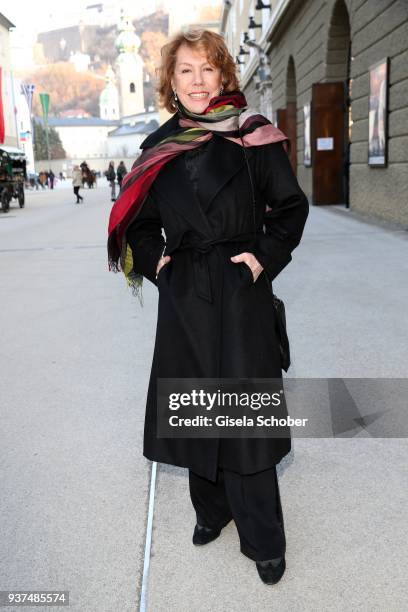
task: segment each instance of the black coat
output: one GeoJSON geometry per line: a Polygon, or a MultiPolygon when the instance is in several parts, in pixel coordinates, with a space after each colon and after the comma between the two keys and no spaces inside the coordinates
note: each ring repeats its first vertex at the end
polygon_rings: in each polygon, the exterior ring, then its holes
{"type": "MultiPolygon", "coordinates": [[[[246,148],[256,194],[255,218],[258,231],[256,242],[252,243],[254,213],[248,172],[242,147],[215,134],[208,143],[200,164],[197,194],[194,190],[185,165],[186,152],[169,161],[159,173],[140,212],[127,231],[127,238],[134,254],[135,270],[157,286],[159,299],[156,337],[146,409],[144,441],[144,455],[152,460],[189,468],[214,481],[218,465],[242,474],[250,474],[276,465],[291,449],[291,437],[268,439],[174,439],[156,437],[156,378],[280,378],[282,373],[272,300],[271,282],[292,259],[291,253],[300,241],[309,210],[307,198],[299,186],[281,142],[246,148]],[[233,264],[229,257],[246,251],[252,251],[265,269],[254,284],[250,268],[244,263],[233,264]],[[155,270],[164,247],[172,259],[160,271],[156,282],[155,270]],[[266,204],[272,209],[266,213],[266,204]]],[[[143,142],[141,148],[153,145],[178,124],[176,114],[143,142]]]]}

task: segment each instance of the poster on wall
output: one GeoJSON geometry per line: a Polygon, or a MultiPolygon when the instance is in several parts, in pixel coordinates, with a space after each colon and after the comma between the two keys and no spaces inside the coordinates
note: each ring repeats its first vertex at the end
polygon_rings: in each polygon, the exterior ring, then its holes
{"type": "Polygon", "coordinates": [[[387,166],[387,141],[388,89],[388,58],[386,58],[369,67],[369,107],[368,111],[369,119],[368,152],[368,164],[372,166],[387,166]]]}
{"type": "Polygon", "coordinates": [[[303,105],[304,119],[304,166],[312,166],[311,155],[311,106],[310,102],[303,105]]]}

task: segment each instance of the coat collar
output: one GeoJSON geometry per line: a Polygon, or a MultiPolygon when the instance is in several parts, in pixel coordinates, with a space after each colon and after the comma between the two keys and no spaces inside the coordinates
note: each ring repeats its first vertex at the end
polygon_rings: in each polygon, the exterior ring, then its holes
{"type": "Polygon", "coordinates": [[[178,123],[179,117],[177,112],[150,134],[146,137],[140,145],[141,149],[149,148],[155,146],[159,141],[173,133],[175,133],[178,131],[182,132],[186,128],[181,128],[178,123]]]}

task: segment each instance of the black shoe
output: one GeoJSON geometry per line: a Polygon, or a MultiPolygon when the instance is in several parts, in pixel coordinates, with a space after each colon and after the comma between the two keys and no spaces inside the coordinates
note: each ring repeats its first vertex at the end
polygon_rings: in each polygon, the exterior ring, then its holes
{"type": "Polygon", "coordinates": [[[276,584],[282,577],[285,571],[286,567],[285,557],[281,557],[279,558],[260,562],[256,562],[256,566],[260,577],[265,584],[276,584]]]}
{"type": "Polygon", "coordinates": [[[197,523],[195,527],[193,536],[192,540],[194,545],[204,545],[216,539],[220,534],[222,529],[214,529],[202,526],[197,523]]]}

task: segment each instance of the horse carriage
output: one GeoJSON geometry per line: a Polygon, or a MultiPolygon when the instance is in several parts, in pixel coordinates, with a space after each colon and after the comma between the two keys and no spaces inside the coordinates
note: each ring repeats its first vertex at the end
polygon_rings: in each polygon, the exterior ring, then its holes
{"type": "Polygon", "coordinates": [[[27,179],[26,164],[26,158],[24,152],[17,148],[4,145],[0,145],[0,201],[3,212],[8,212],[10,208],[10,203],[13,198],[17,198],[20,208],[23,208],[25,203],[24,184],[27,179]]]}

